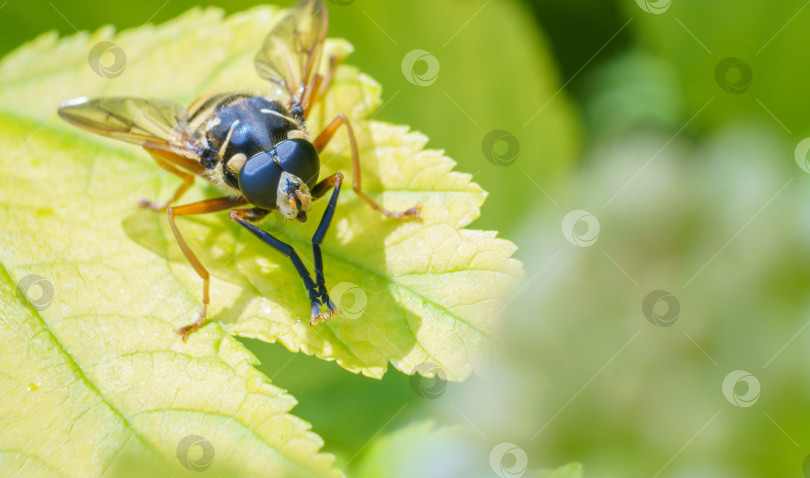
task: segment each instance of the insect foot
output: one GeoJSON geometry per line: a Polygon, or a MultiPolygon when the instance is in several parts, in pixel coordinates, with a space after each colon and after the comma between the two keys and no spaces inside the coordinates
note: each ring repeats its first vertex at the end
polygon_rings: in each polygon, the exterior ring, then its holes
{"type": "Polygon", "coordinates": [[[421,204],[417,204],[417,205],[410,209],[402,213],[402,219],[413,219],[421,222],[421,204]]]}
{"type": "Polygon", "coordinates": [[[191,333],[195,331],[199,326],[195,323],[189,325],[176,329],[175,328],[175,332],[182,337],[183,342],[187,341],[191,333]]]}
{"type": "Polygon", "coordinates": [[[322,304],[328,306],[328,316],[330,317],[334,315],[339,315],[340,313],[339,309],[336,306],[327,293],[324,293],[321,298],[322,304]]]}
{"type": "Polygon", "coordinates": [[[318,299],[314,298],[311,302],[311,319],[310,324],[314,326],[323,321],[324,323],[327,319],[323,317],[320,308],[320,304],[318,299]]]}
{"type": "Polygon", "coordinates": [[[144,198],[138,204],[138,209],[142,209],[146,208],[155,211],[163,211],[167,209],[168,205],[167,203],[161,204],[156,204],[149,200],[144,198]]]}
{"type": "Polygon", "coordinates": [[[325,292],[320,299],[312,299],[311,318],[310,325],[316,325],[319,323],[325,322],[334,315],[339,315],[339,311],[333,302],[325,292]],[[321,312],[321,306],[326,306],[326,310],[321,312]]]}
{"type": "Polygon", "coordinates": [[[405,211],[401,212],[392,212],[385,209],[380,209],[382,213],[386,216],[394,219],[403,220],[414,220],[421,221],[421,204],[418,204],[413,207],[405,211]]]}
{"type": "Polygon", "coordinates": [[[334,305],[327,295],[327,303],[322,304],[316,299],[312,299],[312,314],[308,324],[313,325],[317,325],[320,323],[325,322],[334,315],[338,315],[338,313],[335,309],[335,303],[334,305]],[[321,307],[323,304],[327,307],[325,311],[321,312],[321,307]]]}
{"type": "Polygon", "coordinates": [[[206,315],[207,304],[204,304],[201,312],[196,321],[192,323],[181,328],[175,329],[175,333],[182,337],[183,342],[187,341],[191,333],[195,331],[200,328],[202,324],[205,319],[206,315]]]}

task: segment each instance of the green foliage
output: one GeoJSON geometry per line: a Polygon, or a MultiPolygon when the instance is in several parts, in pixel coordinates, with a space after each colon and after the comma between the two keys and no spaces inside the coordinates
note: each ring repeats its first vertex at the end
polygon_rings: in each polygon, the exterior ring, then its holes
{"type": "MultiPolygon", "coordinates": [[[[417,126],[431,138],[431,146],[444,149],[490,193],[485,211],[476,225],[510,234],[527,215],[551,203],[532,181],[553,194],[579,152],[580,138],[577,114],[561,85],[567,78],[561,80],[547,40],[535,23],[527,6],[517,1],[411,0],[407,4],[364,0],[356,0],[350,7],[331,8],[333,31],[358,45],[356,55],[358,64],[385,87],[385,97],[389,100],[379,117],[417,126]],[[401,64],[406,53],[414,49],[422,49],[436,56],[440,66],[438,77],[427,87],[409,83],[402,73],[401,64]],[[509,166],[497,165],[487,159],[483,150],[486,135],[496,129],[508,131],[520,142],[519,156],[509,166]]],[[[421,72],[427,66],[418,63],[414,71],[421,72]]]]}
{"type": "MultiPolygon", "coordinates": [[[[377,441],[370,447],[356,473],[356,478],[374,478],[382,476],[393,478],[413,478],[429,476],[450,476],[454,477],[475,476],[490,476],[538,478],[583,478],[581,465],[574,463],[556,469],[536,470],[528,470],[522,468],[503,470],[498,462],[468,428],[460,426],[439,428],[431,421],[413,423],[396,431],[377,441]],[[441,475],[436,474],[437,470],[441,470],[441,475]]],[[[513,467],[514,463],[507,466],[513,467]]]]}
{"type": "Polygon", "coordinates": [[[545,470],[541,471],[536,474],[536,478],[584,478],[583,469],[581,465],[577,463],[573,463],[553,470],[545,470]]]}
{"type": "Polygon", "coordinates": [[[634,26],[646,48],[668,60],[677,71],[686,97],[685,121],[702,107],[711,97],[715,100],[695,121],[710,129],[744,118],[757,118],[781,131],[778,121],[797,136],[810,133],[810,123],[806,112],[807,86],[810,70],[805,60],[810,54],[810,45],[804,40],[810,24],[810,17],[804,9],[804,2],[772,2],[765,0],[752,0],[744,2],[721,0],[710,2],[687,0],[672,2],[665,15],[640,14],[635,1],[625,0],[626,11],[639,19],[634,26]],[[744,74],[738,67],[718,71],[723,60],[730,57],[742,60],[753,76],[746,82],[744,74]],[[717,78],[718,72],[724,81],[745,85],[737,93],[722,88],[717,78]]]}

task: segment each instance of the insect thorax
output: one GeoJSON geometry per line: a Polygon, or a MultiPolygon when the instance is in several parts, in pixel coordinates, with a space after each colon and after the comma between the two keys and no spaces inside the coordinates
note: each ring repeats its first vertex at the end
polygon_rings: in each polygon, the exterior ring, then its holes
{"type": "Polygon", "coordinates": [[[242,95],[231,95],[219,102],[205,126],[205,136],[209,148],[217,154],[209,161],[208,169],[221,171],[222,179],[226,185],[238,190],[238,172],[245,160],[258,153],[266,151],[282,140],[287,139],[291,131],[301,130],[301,126],[281,103],[261,97],[242,95]]]}

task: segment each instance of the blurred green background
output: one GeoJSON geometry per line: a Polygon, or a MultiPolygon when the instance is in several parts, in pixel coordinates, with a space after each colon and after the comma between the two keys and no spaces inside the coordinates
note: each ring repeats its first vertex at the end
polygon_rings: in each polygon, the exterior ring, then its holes
{"type": "MultiPolygon", "coordinates": [[[[410,125],[431,137],[430,148],[444,149],[491,194],[475,227],[497,230],[518,244],[528,280],[507,309],[500,353],[465,384],[428,383],[390,371],[381,382],[355,376],[332,364],[257,342],[244,341],[262,361],[262,371],[301,401],[295,412],[309,421],[351,473],[370,476],[520,476],[522,452],[530,470],[579,461],[588,476],[717,477],[810,476],[810,349],[810,249],[810,198],[806,149],[799,144],[810,131],[810,43],[804,38],[810,26],[810,10],[804,1],[603,0],[598,2],[477,0],[332,1],[330,35],[347,38],[357,49],[347,61],[383,83],[385,104],[376,119],[410,125]],[[403,75],[402,58],[416,48],[436,56],[440,74],[423,87],[403,75]],[[437,427],[455,426],[427,439],[426,417],[437,427]],[[502,441],[518,447],[512,453],[490,456],[502,441]]],[[[4,54],[45,31],[57,30],[65,36],[111,23],[122,29],[168,20],[195,5],[216,6],[235,13],[259,2],[249,1],[149,0],[103,4],[86,0],[54,0],[46,5],[10,0],[0,6],[0,53],[4,54]]],[[[424,75],[426,64],[411,65],[410,75],[424,75]]]]}

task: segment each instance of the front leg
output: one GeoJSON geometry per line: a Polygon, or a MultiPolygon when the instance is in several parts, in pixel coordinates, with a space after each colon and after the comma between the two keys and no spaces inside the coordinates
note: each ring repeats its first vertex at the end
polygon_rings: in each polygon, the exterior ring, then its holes
{"type": "Polygon", "coordinates": [[[234,209],[230,211],[230,218],[238,223],[250,231],[254,235],[263,242],[269,245],[291,259],[299,275],[303,281],[311,303],[311,324],[316,324],[321,317],[319,297],[317,288],[304,264],[293,248],[289,245],[277,239],[268,233],[248,221],[253,219],[256,211],[252,209],[234,209]]]}
{"type": "Polygon", "coordinates": [[[313,198],[317,199],[321,197],[330,189],[334,188],[332,195],[315,233],[312,239],[313,255],[315,264],[315,272],[318,290],[321,298],[321,303],[327,306],[328,311],[319,315],[320,320],[324,321],[328,318],[339,313],[333,302],[328,296],[323,273],[323,266],[322,255],[320,247],[331,223],[343,178],[342,174],[338,172],[320,182],[313,188],[312,193],[313,198]]]}

